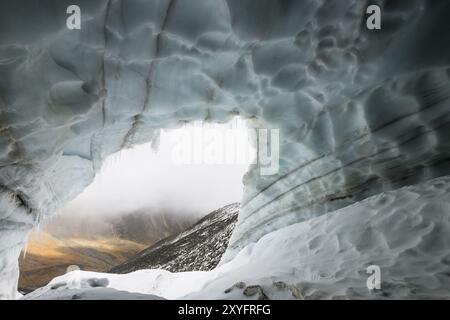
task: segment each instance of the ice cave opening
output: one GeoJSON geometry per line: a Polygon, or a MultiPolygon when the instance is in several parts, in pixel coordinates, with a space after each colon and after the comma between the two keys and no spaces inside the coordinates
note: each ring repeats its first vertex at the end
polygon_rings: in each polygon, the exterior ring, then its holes
{"type": "Polygon", "coordinates": [[[246,122],[237,117],[228,123],[216,124],[197,122],[186,124],[177,129],[161,130],[158,140],[121,150],[108,156],[92,182],[83,192],[47,219],[41,222],[36,231],[31,233],[19,261],[19,292],[25,294],[45,285],[54,278],[74,269],[101,272],[111,271],[124,273],[139,269],[159,268],[174,272],[210,270],[218,264],[234,227],[243,193],[242,179],[250,164],[255,161],[256,154],[250,139],[253,131],[246,122]],[[172,256],[179,254],[177,261],[160,257],[153,245],[177,235],[181,239],[165,250],[165,255],[172,256]],[[178,242],[191,242],[192,249],[188,249],[186,244],[179,250],[178,242]],[[186,233],[192,233],[186,239],[181,236],[186,233]],[[143,250],[148,250],[151,254],[144,255],[143,250]],[[141,259],[133,258],[140,252],[141,259]],[[191,259],[183,256],[196,256],[191,259]]]}
{"type": "Polygon", "coordinates": [[[106,275],[82,274],[81,278],[58,278],[31,297],[48,297],[75,280],[86,295],[134,292],[136,297],[191,298],[405,298],[448,298],[450,285],[450,196],[450,119],[450,36],[447,32],[450,9],[449,1],[407,1],[377,0],[383,15],[381,31],[366,28],[366,1],[200,0],[117,1],[113,0],[78,0],[82,16],[80,29],[67,29],[66,10],[72,1],[4,1],[0,13],[0,158],[0,298],[15,298],[19,271],[17,259],[31,229],[80,193],[93,179],[108,155],[136,144],[157,140],[161,128],[173,128],[192,121],[223,123],[239,115],[262,133],[257,155],[278,155],[278,161],[264,161],[251,165],[244,178],[244,191],[238,221],[220,266],[210,272],[172,273],[152,269],[126,275],[106,275]],[[380,271],[381,289],[367,285],[374,266],[380,271]],[[276,141],[275,153],[267,146],[276,141]]]}
{"type": "Polygon", "coordinates": [[[161,130],[158,138],[148,143],[139,144],[112,154],[106,158],[91,184],[83,192],[61,209],[58,214],[73,215],[82,212],[86,215],[104,215],[132,211],[143,208],[154,209],[161,209],[187,215],[194,214],[199,217],[228,204],[241,201],[243,190],[242,180],[251,163],[256,161],[256,151],[251,144],[251,137],[256,134],[245,121],[236,118],[224,124],[197,122],[183,124],[178,129],[161,130]]]}

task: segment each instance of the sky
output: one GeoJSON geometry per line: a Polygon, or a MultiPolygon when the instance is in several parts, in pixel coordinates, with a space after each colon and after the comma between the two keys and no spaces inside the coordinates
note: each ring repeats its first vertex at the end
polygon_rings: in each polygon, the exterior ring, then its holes
{"type": "Polygon", "coordinates": [[[130,212],[141,209],[148,209],[149,213],[161,210],[168,212],[201,216],[225,205],[241,200],[243,190],[242,179],[255,155],[254,148],[250,146],[248,133],[242,120],[237,119],[225,125],[193,123],[178,129],[162,131],[158,149],[152,149],[151,144],[139,145],[112,155],[108,158],[92,184],[81,194],[60,211],[60,214],[95,215],[112,215],[130,212]]]}

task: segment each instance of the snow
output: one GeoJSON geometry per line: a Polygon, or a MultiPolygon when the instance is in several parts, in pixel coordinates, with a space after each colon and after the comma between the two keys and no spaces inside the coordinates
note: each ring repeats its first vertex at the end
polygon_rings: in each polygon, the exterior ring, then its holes
{"type": "Polygon", "coordinates": [[[174,272],[197,271],[209,271],[217,266],[227,247],[229,239],[235,226],[240,207],[240,203],[234,203],[218,209],[208,214],[191,227],[177,235],[166,238],[140,252],[123,263],[113,267],[109,272],[114,273],[127,273],[143,269],[162,269],[174,272]]]}
{"type": "Polygon", "coordinates": [[[169,299],[252,299],[264,297],[271,299],[367,299],[382,298],[389,299],[450,298],[450,279],[448,275],[450,258],[450,177],[443,177],[426,183],[391,191],[374,196],[352,205],[307,221],[291,225],[265,235],[257,242],[249,245],[239,252],[234,259],[208,272],[193,272],[171,273],[160,269],[138,271],[123,275],[75,271],[54,279],[46,286],[27,295],[22,299],[42,299],[69,298],[72,293],[86,292],[89,298],[105,298],[92,291],[101,283],[107,288],[146,295],[153,295],[169,299]],[[368,277],[367,266],[378,265],[381,271],[381,290],[369,290],[366,285],[368,277]]]}
{"type": "MultiPolygon", "coordinates": [[[[18,274],[17,258],[30,230],[71,200],[91,182],[108,155],[121,149],[157,139],[160,129],[178,127],[189,121],[225,122],[238,114],[257,128],[280,129],[280,165],[278,174],[263,177],[257,164],[244,176],[245,188],[240,216],[223,261],[230,261],[239,252],[272,232],[300,222],[306,222],[374,195],[450,174],[449,121],[449,34],[441,31],[447,30],[450,5],[444,0],[395,3],[380,0],[383,10],[382,31],[365,29],[365,1],[353,0],[254,1],[196,0],[184,1],[166,0],[152,1],[130,0],[125,7],[120,1],[78,1],[82,14],[81,30],[68,30],[65,23],[68,1],[8,1],[1,2],[0,56],[0,298],[14,298],[18,274]]],[[[406,242],[411,232],[404,230],[402,236],[406,242]]]]}

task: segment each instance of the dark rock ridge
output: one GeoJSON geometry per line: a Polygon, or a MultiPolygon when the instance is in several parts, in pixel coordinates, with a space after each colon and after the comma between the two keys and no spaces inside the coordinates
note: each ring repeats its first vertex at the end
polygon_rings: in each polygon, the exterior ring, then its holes
{"type": "Polygon", "coordinates": [[[110,227],[114,235],[120,238],[133,241],[147,245],[147,246],[152,245],[161,240],[173,235],[177,235],[192,226],[198,221],[198,217],[186,215],[178,215],[168,211],[166,212],[155,213],[148,210],[140,210],[124,215],[120,215],[109,220],[110,227]]]}
{"type": "Polygon", "coordinates": [[[166,238],[144,250],[126,262],[111,269],[110,272],[115,273],[127,273],[142,269],[163,269],[173,272],[196,271],[205,271],[210,270],[217,266],[227,246],[232,232],[236,223],[240,205],[239,203],[233,203],[210,213],[193,226],[180,234],[166,238]]]}

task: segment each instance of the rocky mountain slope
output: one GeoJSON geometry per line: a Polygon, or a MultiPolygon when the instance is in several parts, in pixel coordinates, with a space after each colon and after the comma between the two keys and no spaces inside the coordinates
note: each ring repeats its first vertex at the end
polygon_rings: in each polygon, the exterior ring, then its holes
{"type": "Polygon", "coordinates": [[[65,214],[56,216],[45,222],[42,229],[59,238],[67,238],[71,237],[84,238],[107,237],[113,236],[119,238],[141,243],[147,246],[155,243],[160,240],[172,235],[181,233],[199,220],[199,217],[192,214],[183,214],[161,209],[143,208],[129,212],[103,216],[99,215],[91,215],[83,213],[78,215],[65,214]]]}
{"type": "Polygon", "coordinates": [[[233,203],[210,213],[189,229],[178,235],[169,237],[160,241],[141,252],[126,262],[111,269],[110,272],[115,273],[127,273],[142,269],[164,269],[173,272],[196,271],[204,271],[213,269],[219,262],[226,248],[237,219],[240,203],[233,203]]]}

